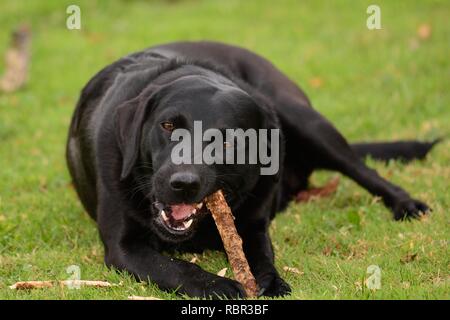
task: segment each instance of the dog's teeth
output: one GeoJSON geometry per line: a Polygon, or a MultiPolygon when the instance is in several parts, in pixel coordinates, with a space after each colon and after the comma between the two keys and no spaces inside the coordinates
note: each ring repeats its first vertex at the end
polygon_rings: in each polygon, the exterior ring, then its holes
{"type": "Polygon", "coordinates": [[[193,209],[193,212],[192,210],[191,215],[194,215],[196,213],[197,209],[193,209]]]}
{"type": "MultiPolygon", "coordinates": [[[[190,226],[190,224],[187,223],[189,222],[183,222],[183,225],[178,226],[174,228],[175,230],[180,231],[185,231],[188,227],[189,226],[190,226]],[[189,225],[187,226],[186,226],[187,224],[189,225]]],[[[192,220],[191,221],[192,223],[192,220]]]]}
{"type": "Polygon", "coordinates": [[[190,220],[183,222],[184,228],[187,229],[192,225],[193,219],[190,219],[190,220]]]}
{"type": "Polygon", "coordinates": [[[199,202],[201,203],[197,204],[196,208],[199,210],[202,208],[203,204],[203,202],[199,202]]]}
{"type": "Polygon", "coordinates": [[[164,221],[167,221],[165,222],[169,221],[169,217],[168,219],[167,215],[163,209],[161,212],[161,215],[164,221]]]}

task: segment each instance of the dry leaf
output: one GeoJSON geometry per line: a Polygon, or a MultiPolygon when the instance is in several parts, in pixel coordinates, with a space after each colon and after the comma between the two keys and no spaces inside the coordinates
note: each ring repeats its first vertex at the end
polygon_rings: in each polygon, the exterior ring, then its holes
{"type": "Polygon", "coordinates": [[[228,268],[224,268],[222,269],[218,272],[217,273],[218,276],[223,277],[225,276],[227,269],[228,268]]]}
{"type": "Polygon", "coordinates": [[[314,77],[309,80],[309,84],[310,84],[312,88],[318,88],[322,87],[323,83],[323,80],[319,77],[314,77]]]}
{"type": "Polygon", "coordinates": [[[414,254],[408,254],[404,257],[400,259],[400,262],[403,264],[409,263],[415,261],[417,257],[417,253],[412,253],[414,254]]]}
{"type": "Polygon", "coordinates": [[[405,289],[409,289],[411,285],[410,286],[410,282],[405,281],[401,283],[402,288],[405,289]]]}
{"type": "Polygon", "coordinates": [[[328,196],[332,194],[336,191],[339,184],[339,177],[337,176],[328,181],[323,187],[315,188],[311,188],[300,192],[296,195],[295,200],[297,202],[307,202],[314,199],[321,198],[328,196]]]}
{"type": "Polygon", "coordinates": [[[85,32],[84,35],[90,43],[95,44],[102,42],[105,38],[104,34],[97,32],[85,32]]]}
{"type": "Polygon", "coordinates": [[[199,260],[198,256],[197,256],[195,253],[193,257],[190,261],[190,263],[194,263],[194,264],[198,262],[199,260]]]}
{"type": "Polygon", "coordinates": [[[329,256],[332,254],[333,250],[330,246],[326,246],[323,250],[322,252],[324,254],[322,255],[329,256]]]}
{"type": "Polygon", "coordinates": [[[294,267],[292,267],[284,266],[283,269],[285,272],[295,273],[296,274],[302,275],[305,274],[298,269],[294,267]]]}
{"type": "Polygon", "coordinates": [[[423,23],[418,27],[417,32],[418,37],[422,40],[426,40],[431,36],[432,30],[430,25],[426,23],[423,23]]]}

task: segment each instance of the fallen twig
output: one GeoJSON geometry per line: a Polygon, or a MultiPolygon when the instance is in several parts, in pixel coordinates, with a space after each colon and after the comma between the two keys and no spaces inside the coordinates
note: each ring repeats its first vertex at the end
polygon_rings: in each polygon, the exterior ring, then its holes
{"type": "Polygon", "coordinates": [[[23,290],[49,288],[59,285],[69,287],[93,287],[100,288],[117,286],[108,282],[103,281],[83,280],[65,280],[63,281],[24,281],[18,282],[14,284],[9,287],[10,289],[23,290]]]}

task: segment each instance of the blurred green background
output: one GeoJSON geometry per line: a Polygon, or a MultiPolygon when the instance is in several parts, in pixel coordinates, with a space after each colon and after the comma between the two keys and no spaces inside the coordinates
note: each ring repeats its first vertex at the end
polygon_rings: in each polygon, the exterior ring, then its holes
{"type": "MultiPolygon", "coordinates": [[[[65,142],[70,118],[81,88],[99,69],[124,55],[156,44],[179,40],[216,40],[246,47],[268,58],[306,91],[316,108],[333,122],[351,141],[410,138],[431,139],[449,132],[450,110],[450,54],[450,3],[446,1],[376,1],[381,9],[381,30],[367,30],[367,8],[373,1],[265,1],[261,0],[161,1],[5,1],[0,2],[0,74],[6,69],[1,56],[8,48],[11,30],[26,22],[32,30],[30,82],[16,93],[0,94],[0,299],[125,299],[130,295],[153,296],[166,299],[179,298],[175,294],[162,292],[154,286],[135,282],[130,276],[107,270],[102,263],[103,251],[95,226],[84,212],[71,186],[64,159],[65,142]],[[7,286],[22,280],[67,279],[66,268],[71,265],[81,266],[81,279],[110,281],[121,285],[110,289],[54,289],[27,291],[12,291],[7,286]],[[81,7],[81,30],[68,30],[66,9],[71,3],[81,7]]],[[[449,298],[448,212],[450,201],[449,189],[450,169],[449,141],[437,146],[426,161],[407,164],[391,163],[387,166],[369,161],[382,175],[403,186],[434,209],[432,216],[419,221],[401,223],[393,222],[387,209],[378,201],[348,179],[342,178],[337,194],[330,198],[301,205],[291,205],[285,213],[278,216],[271,228],[280,274],[291,284],[293,292],[289,299],[410,299],[449,298]],[[367,266],[375,264],[382,269],[381,289],[372,291],[365,286],[367,266]],[[284,267],[298,268],[299,273],[284,271],[284,267]]],[[[214,273],[228,265],[222,253],[207,252],[198,256],[198,264],[214,273]]],[[[335,174],[319,173],[312,178],[319,185],[335,174]]],[[[183,255],[189,261],[193,255],[183,255]]]]}

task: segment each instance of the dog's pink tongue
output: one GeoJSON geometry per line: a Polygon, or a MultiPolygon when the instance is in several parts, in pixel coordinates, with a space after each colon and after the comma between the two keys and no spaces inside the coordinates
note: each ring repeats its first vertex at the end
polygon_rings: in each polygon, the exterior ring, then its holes
{"type": "Polygon", "coordinates": [[[171,213],[172,217],[176,220],[182,220],[188,217],[195,210],[195,206],[190,204],[179,204],[175,205],[171,205],[171,213]]]}

